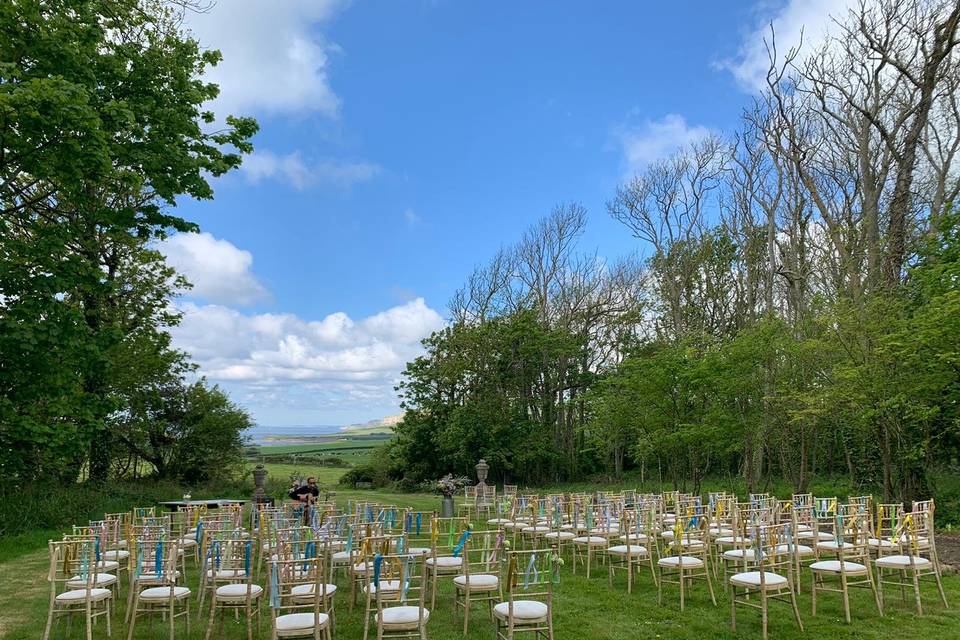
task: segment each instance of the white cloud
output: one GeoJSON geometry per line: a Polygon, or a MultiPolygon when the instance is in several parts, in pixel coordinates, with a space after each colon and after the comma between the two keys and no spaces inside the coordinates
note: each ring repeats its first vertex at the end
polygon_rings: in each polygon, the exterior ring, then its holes
{"type": "Polygon", "coordinates": [[[824,42],[829,32],[836,28],[832,18],[843,18],[850,7],[854,6],[859,0],[789,0],[770,12],[770,3],[763,3],[758,9],[758,19],[756,25],[745,38],[735,56],[731,59],[720,62],[718,66],[731,72],[737,81],[746,91],[756,92],[766,88],[766,75],[769,65],[769,54],[767,48],[771,36],[770,27],[772,23],[776,37],[776,48],[780,56],[802,43],[801,54],[811,51],[824,42]]]}
{"type": "Polygon", "coordinates": [[[403,216],[404,220],[408,226],[414,226],[421,222],[422,222],[422,218],[411,208],[404,209],[403,216]]]}
{"type": "Polygon", "coordinates": [[[194,285],[188,295],[214,303],[236,305],[249,305],[269,297],[267,290],[254,276],[251,271],[253,259],[251,253],[238,248],[228,241],[216,238],[209,233],[178,233],[159,243],[158,249],[167,257],[167,262],[182,274],[194,285]]]}
{"type": "Polygon", "coordinates": [[[265,179],[272,179],[287,182],[295,188],[301,190],[317,184],[327,184],[345,188],[357,183],[370,180],[381,172],[381,166],[372,163],[360,162],[326,161],[312,162],[304,161],[299,152],[294,152],[284,155],[279,155],[267,150],[252,153],[244,159],[241,170],[250,182],[258,183],[265,179]]]}
{"type": "Polygon", "coordinates": [[[221,50],[223,61],[207,73],[207,79],[220,85],[221,93],[214,104],[217,115],[314,111],[335,117],[339,108],[339,100],[329,85],[330,54],[339,52],[339,48],[326,40],[317,28],[331,18],[344,3],[338,0],[220,0],[205,12],[186,12],[186,24],[204,47],[221,50]]]}
{"type": "Polygon", "coordinates": [[[405,364],[422,352],[421,339],[444,326],[445,320],[420,297],[411,301],[359,320],[354,320],[342,312],[333,313],[319,320],[308,321],[291,314],[248,314],[220,305],[179,304],[184,320],[172,331],[175,346],[188,352],[200,366],[200,372],[213,382],[224,383],[244,401],[251,402],[264,414],[278,415],[285,406],[301,416],[316,410],[362,410],[366,405],[391,408],[397,403],[393,389],[405,364]]]}
{"type": "Polygon", "coordinates": [[[683,116],[676,114],[668,114],[659,120],[647,120],[640,126],[621,127],[617,133],[624,157],[628,176],[632,176],[651,163],[666,157],[679,149],[704,138],[713,132],[707,127],[698,125],[692,126],[688,124],[683,116]]]}

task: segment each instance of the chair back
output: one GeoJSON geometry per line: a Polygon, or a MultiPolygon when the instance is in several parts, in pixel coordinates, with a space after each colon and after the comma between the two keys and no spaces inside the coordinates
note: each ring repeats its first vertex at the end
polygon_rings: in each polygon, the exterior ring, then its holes
{"type": "Polygon", "coordinates": [[[559,582],[559,557],[554,549],[509,551],[504,566],[504,574],[500,577],[506,593],[508,621],[513,618],[515,600],[535,600],[544,603],[547,608],[546,621],[552,618],[552,601],[554,584],[559,582]]]}

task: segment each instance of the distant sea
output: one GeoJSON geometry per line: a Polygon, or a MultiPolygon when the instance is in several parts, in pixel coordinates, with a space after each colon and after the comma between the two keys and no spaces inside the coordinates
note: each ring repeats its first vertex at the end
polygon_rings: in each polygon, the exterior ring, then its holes
{"type": "Polygon", "coordinates": [[[296,444],[300,439],[337,433],[341,430],[341,426],[327,425],[281,426],[257,425],[245,432],[248,443],[252,445],[278,444],[296,444]]]}

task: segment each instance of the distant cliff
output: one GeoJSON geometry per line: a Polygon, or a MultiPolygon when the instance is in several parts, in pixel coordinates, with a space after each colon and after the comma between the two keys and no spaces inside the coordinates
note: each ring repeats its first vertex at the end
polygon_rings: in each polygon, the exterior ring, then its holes
{"type": "Polygon", "coordinates": [[[386,432],[391,432],[393,426],[400,422],[403,418],[403,414],[396,414],[358,424],[353,424],[341,427],[341,431],[349,431],[353,432],[358,431],[371,432],[375,431],[386,432]]]}

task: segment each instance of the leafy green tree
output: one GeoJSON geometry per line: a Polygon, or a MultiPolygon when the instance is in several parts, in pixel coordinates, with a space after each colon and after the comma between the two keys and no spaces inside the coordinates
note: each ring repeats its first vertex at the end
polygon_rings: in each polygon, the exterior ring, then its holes
{"type": "Polygon", "coordinates": [[[0,310],[0,418],[5,426],[3,463],[24,480],[43,472],[55,460],[64,460],[56,472],[67,479],[84,459],[92,479],[106,478],[113,449],[107,418],[114,411],[110,357],[125,336],[132,306],[125,302],[131,293],[156,302],[167,290],[146,291],[123,261],[137,260],[145,271],[161,268],[157,254],[145,251],[145,243],[172,230],[191,231],[196,226],[172,212],[178,197],[211,198],[209,179],[237,167],[258,126],[252,119],[227,117],[221,129],[203,105],[217,95],[217,87],[202,80],[203,69],[219,61],[219,52],[204,49],[180,29],[177,13],[167,3],[135,0],[29,1],[0,4],[0,310]],[[50,448],[56,446],[56,456],[39,453],[50,448]]]}

